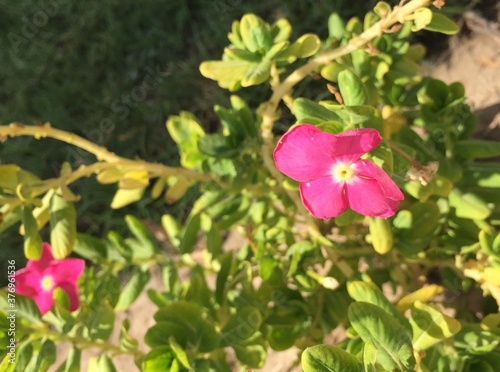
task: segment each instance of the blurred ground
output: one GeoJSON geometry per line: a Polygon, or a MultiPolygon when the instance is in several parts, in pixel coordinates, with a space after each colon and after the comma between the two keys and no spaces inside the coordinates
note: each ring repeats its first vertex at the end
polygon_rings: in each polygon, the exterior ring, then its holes
{"type": "MultiPolygon", "coordinates": [[[[426,73],[449,83],[459,81],[464,84],[469,103],[479,119],[476,136],[488,139],[500,140],[500,29],[499,24],[500,4],[490,8],[495,12],[489,14],[490,20],[485,19],[473,13],[466,13],[461,21],[462,30],[460,34],[449,39],[449,47],[437,54],[425,64],[426,73]]],[[[152,315],[157,309],[149,300],[144,292],[127,312],[128,317],[133,320],[130,330],[131,335],[141,340],[149,327],[154,323],[152,315]]],[[[268,372],[291,372],[300,371],[300,367],[293,366],[298,357],[298,351],[292,349],[281,353],[270,351],[266,365],[257,371],[268,372]]],[[[122,356],[113,359],[118,371],[129,372],[138,370],[135,366],[131,357],[122,356]]],[[[149,287],[162,290],[162,282],[159,273],[155,273],[149,287]]],[[[58,362],[56,366],[64,360],[67,349],[63,346],[58,349],[58,362]]],[[[229,244],[234,248],[238,246],[238,235],[231,235],[232,240],[229,244]]],[[[96,354],[91,350],[82,354],[82,360],[96,354]]],[[[334,343],[338,336],[334,333],[325,341],[334,343]]],[[[147,347],[142,343],[139,349],[146,351],[147,347]]],[[[116,342],[116,334],[114,336],[110,342],[116,342]]],[[[121,322],[124,317],[118,317],[117,322],[121,322]]],[[[87,365],[83,364],[82,371],[86,370],[87,365]]]]}

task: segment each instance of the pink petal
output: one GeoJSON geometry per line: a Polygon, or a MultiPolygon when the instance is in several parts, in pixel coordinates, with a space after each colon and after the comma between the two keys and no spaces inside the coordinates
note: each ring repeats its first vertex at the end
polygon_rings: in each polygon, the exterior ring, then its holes
{"type": "Polygon", "coordinates": [[[51,307],[52,307],[54,302],[53,297],[53,290],[47,291],[40,290],[35,296],[31,296],[37,305],[42,315],[49,311],[51,307]]]}
{"type": "Polygon", "coordinates": [[[62,260],[53,262],[47,272],[49,274],[54,278],[54,285],[58,286],[62,283],[68,283],[75,284],[78,279],[81,275],[83,271],[85,265],[85,261],[83,259],[70,258],[62,260]]]}
{"type": "Polygon", "coordinates": [[[75,311],[79,306],[78,288],[77,288],[76,284],[72,284],[67,282],[59,284],[61,285],[58,286],[63,289],[67,294],[70,302],[70,305],[69,310],[71,311],[75,311]]]}
{"type": "Polygon", "coordinates": [[[374,149],[380,143],[382,139],[378,131],[372,128],[359,129],[349,130],[336,135],[337,139],[335,146],[335,151],[334,156],[338,158],[340,161],[352,163],[359,159],[364,154],[374,149]]]}
{"type": "Polygon", "coordinates": [[[26,266],[27,270],[33,270],[37,271],[42,272],[49,266],[52,261],[54,261],[54,258],[51,251],[52,251],[51,245],[47,243],[43,243],[42,246],[42,254],[40,259],[38,260],[29,260],[26,266]]]}
{"type": "Polygon", "coordinates": [[[395,200],[403,200],[404,196],[402,192],[390,177],[379,167],[371,161],[362,159],[358,161],[353,165],[356,172],[358,176],[363,176],[368,178],[375,179],[378,183],[383,192],[386,197],[395,200]]]}
{"type": "Polygon", "coordinates": [[[281,137],[274,151],[274,158],[277,168],[287,176],[300,182],[312,180],[328,175],[332,166],[331,156],[336,139],[334,135],[322,132],[314,126],[309,124],[296,126],[281,137]]]}
{"type": "Polygon", "coordinates": [[[284,135],[278,143],[274,153],[274,157],[277,168],[286,175],[300,182],[309,181],[330,175],[333,163],[338,160],[351,163],[360,158],[364,154],[370,151],[380,143],[381,139],[380,135],[376,130],[371,128],[350,130],[336,135],[320,131],[317,127],[309,124],[303,124],[295,127],[284,135]]]}
{"type": "Polygon", "coordinates": [[[315,180],[303,183],[300,184],[300,192],[302,201],[307,210],[316,218],[328,219],[339,215],[347,209],[347,199],[344,192],[344,183],[335,182],[332,176],[328,176],[315,180]]]}
{"type": "Polygon", "coordinates": [[[354,178],[346,183],[347,197],[351,208],[357,212],[367,216],[376,216],[386,218],[391,216],[396,212],[399,201],[403,199],[402,193],[388,176],[379,168],[374,164],[368,161],[360,160],[354,164],[357,174],[354,178]],[[367,178],[368,174],[379,178],[367,178]]]}
{"type": "Polygon", "coordinates": [[[37,271],[32,271],[26,268],[17,271],[15,276],[16,282],[16,293],[33,298],[38,292],[42,291],[41,284],[42,275],[37,271]]]}

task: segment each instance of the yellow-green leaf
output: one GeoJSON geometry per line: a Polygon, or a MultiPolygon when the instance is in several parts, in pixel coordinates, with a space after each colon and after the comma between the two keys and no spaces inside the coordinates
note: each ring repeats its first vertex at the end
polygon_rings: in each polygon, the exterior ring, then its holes
{"type": "Polygon", "coordinates": [[[143,195],[145,188],[138,188],[136,189],[118,189],[114,196],[110,206],[113,209],[119,209],[141,199],[143,195]]]}
{"type": "Polygon", "coordinates": [[[435,284],[431,284],[421,288],[407,295],[400,299],[396,305],[397,309],[401,312],[404,312],[410,308],[415,301],[419,301],[424,303],[427,302],[435,296],[443,292],[444,288],[435,284]]]}
{"type": "Polygon", "coordinates": [[[173,184],[173,185],[168,188],[165,194],[165,199],[168,204],[173,204],[179,200],[185,195],[191,184],[187,179],[183,177],[179,177],[173,184]]]}
{"type": "Polygon", "coordinates": [[[369,229],[371,237],[371,241],[374,248],[376,252],[382,255],[388,253],[392,249],[394,241],[390,222],[386,219],[378,217],[371,217],[369,224],[369,229]]]}
{"type": "Polygon", "coordinates": [[[76,238],[76,213],[74,205],[63,199],[61,195],[55,194],[51,200],[50,215],[51,237],[51,243],[53,256],[57,259],[62,259],[68,256],[72,251],[76,238]]]}
{"type": "Polygon", "coordinates": [[[111,169],[107,169],[102,171],[98,173],[96,178],[99,183],[104,184],[109,184],[119,182],[123,175],[122,173],[119,169],[113,168],[111,169]]]}
{"type": "Polygon", "coordinates": [[[200,67],[200,71],[203,76],[209,79],[221,82],[222,81],[241,81],[251,67],[257,64],[256,62],[250,62],[245,60],[239,59],[234,60],[222,61],[206,61],[201,63],[200,67]]]}
{"type": "Polygon", "coordinates": [[[444,314],[440,311],[433,307],[425,304],[417,300],[412,307],[410,320],[413,330],[413,338],[412,342],[415,350],[424,350],[447,338],[451,337],[460,331],[461,325],[459,321],[444,314]]]}
{"type": "Polygon", "coordinates": [[[432,17],[433,19],[433,14],[431,10],[427,8],[419,8],[421,9],[417,9],[414,13],[414,26],[412,27],[412,31],[415,32],[420,30],[424,28],[431,23],[432,17]]]}
{"type": "Polygon", "coordinates": [[[457,189],[453,189],[449,195],[449,201],[450,207],[454,207],[456,216],[458,217],[475,220],[483,220],[487,218],[491,213],[491,211],[488,207],[485,202],[478,197],[472,193],[463,193],[457,189]]]}
{"type": "Polygon", "coordinates": [[[38,232],[37,224],[35,219],[32,213],[32,208],[29,206],[24,206],[23,211],[24,240],[24,251],[26,258],[36,260],[40,259],[42,250],[42,240],[38,232]]]}
{"type": "Polygon", "coordinates": [[[259,17],[253,14],[245,14],[242,18],[240,22],[239,33],[240,31],[241,38],[246,47],[250,52],[263,51],[271,47],[272,42],[270,26],[259,17]]]}
{"type": "Polygon", "coordinates": [[[309,33],[303,35],[292,44],[291,49],[292,47],[292,52],[295,56],[299,58],[303,58],[311,56],[316,53],[319,49],[321,42],[319,38],[316,34],[309,33]]]}
{"type": "Polygon", "coordinates": [[[119,189],[135,189],[140,188],[147,187],[149,183],[148,172],[145,170],[136,170],[132,171],[127,171],[119,181],[119,189]]]}
{"type": "Polygon", "coordinates": [[[451,35],[456,34],[459,30],[459,26],[450,19],[444,15],[440,13],[433,12],[431,21],[423,28],[430,31],[439,32],[444,34],[451,35]]]}
{"type": "Polygon", "coordinates": [[[271,65],[271,61],[267,59],[263,59],[260,63],[254,63],[250,64],[248,70],[244,76],[241,80],[241,85],[244,87],[261,84],[269,79],[270,75],[271,65]]]}

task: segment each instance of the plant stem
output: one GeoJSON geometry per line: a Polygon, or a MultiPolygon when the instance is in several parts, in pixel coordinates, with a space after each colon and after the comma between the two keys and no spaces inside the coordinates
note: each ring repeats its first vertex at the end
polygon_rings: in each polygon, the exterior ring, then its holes
{"type": "Polygon", "coordinates": [[[163,176],[179,176],[184,177],[189,180],[204,182],[209,182],[214,180],[208,175],[204,174],[188,169],[182,168],[171,167],[158,163],[151,163],[141,160],[133,160],[121,157],[109,151],[105,148],[95,144],[75,134],[53,128],[47,123],[41,126],[26,126],[17,123],[13,123],[7,126],[0,126],[0,138],[23,136],[31,136],[38,139],[47,137],[56,139],[81,148],[96,156],[100,162],[96,163],[91,166],[81,166],[77,171],[66,177],[68,184],[79,178],[85,177],[104,169],[121,167],[133,170],[146,170],[151,178],[163,176]]]}
{"type": "Polygon", "coordinates": [[[140,358],[144,356],[144,353],[139,350],[123,350],[118,346],[110,343],[104,340],[91,340],[76,336],[70,336],[66,334],[60,333],[50,329],[47,326],[42,328],[36,328],[37,335],[44,336],[57,342],[68,342],[81,349],[99,348],[101,350],[106,353],[109,353],[112,357],[118,355],[124,354],[128,354],[132,355],[136,358],[140,358]]]}

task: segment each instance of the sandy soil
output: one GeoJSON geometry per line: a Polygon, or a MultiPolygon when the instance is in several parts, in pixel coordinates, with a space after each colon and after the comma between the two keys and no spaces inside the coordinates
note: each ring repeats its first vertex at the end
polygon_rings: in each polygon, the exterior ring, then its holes
{"type": "MultiPolygon", "coordinates": [[[[500,140],[500,30],[499,23],[489,22],[476,15],[470,13],[465,15],[462,26],[470,32],[462,32],[457,36],[450,38],[450,48],[437,58],[427,63],[425,67],[427,73],[448,83],[459,81],[464,84],[469,104],[480,119],[476,136],[488,139],[500,140]]],[[[156,306],[151,303],[144,292],[126,313],[117,315],[117,325],[127,316],[132,320],[130,334],[141,340],[147,329],[155,323],[151,315],[156,311],[156,306]]],[[[298,350],[293,349],[278,353],[270,351],[266,365],[258,371],[267,372],[285,372],[300,371],[300,367],[292,366],[298,357],[298,350]]],[[[130,356],[119,356],[114,359],[115,365],[118,371],[129,372],[138,371],[130,356]]],[[[155,272],[149,287],[162,291],[162,282],[159,272],[155,272]]],[[[97,350],[88,350],[83,353],[82,371],[86,371],[88,358],[97,354],[97,350]]],[[[61,345],[58,349],[58,362],[56,366],[63,362],[68,349],[67,345],[61,345]]],[[[147,346],[142,343],[139,348],[143,351],[148,351],[147,346]]],[[[116,343],[117,335],[111,336],[111,342],[116,343]]],[[[334,342],[335,336],[327,341],[334,342]]]]}

